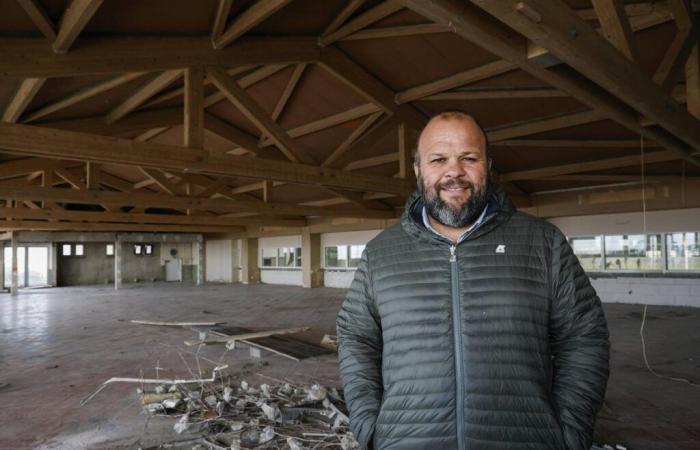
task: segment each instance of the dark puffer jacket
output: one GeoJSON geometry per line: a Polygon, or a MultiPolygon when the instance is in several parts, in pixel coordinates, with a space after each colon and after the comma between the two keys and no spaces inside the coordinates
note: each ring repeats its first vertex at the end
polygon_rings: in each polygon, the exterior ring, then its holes
{"type": "Polygon", "coordinates": [[[385,230],[368,244],[337,321],[340,369],[354,433],[363,448],[413,450],[471,449],[488,450],[521,449],[558,449],[581,450],[590,448],[595,417],[603,401],[608,375],[609,340],[607,327],[600,301],[562,233],[556,227],[540,219],[516,211],[504,193],[496,189],[482,224],[457,246],[425,228],[419,215],[423,207],[415,193],[408,202],[400,224],[385,230]]]}

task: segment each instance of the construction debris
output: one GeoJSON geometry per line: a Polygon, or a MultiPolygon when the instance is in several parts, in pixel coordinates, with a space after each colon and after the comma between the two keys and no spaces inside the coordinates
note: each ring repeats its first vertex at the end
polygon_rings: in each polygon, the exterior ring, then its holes
{"type": "Polygon", "coordinates": [[[324,335],[320,343],[321,346],[327,349],[332,351],[337,352],[338,348],[338,340],[337,336],[333,335],[329,335],[328,334],[324,335]]]}
{"type": "Polygon", "coordinates": [[[129,322],[136,324],[148,325],[159,326],[187,327],[200,326],[215,326],[227,323],[225,322],[170,322],[158,321],[136,320],[132,320],[129,322]]]}
{"type": "MultiPolygon", "coordinates": [[[[227,385],[219,381],[197,385],[195,390],[183,384],[170,386],[162,385],[159,390],[171,395],[167,397],[156,392],[140,393],[142,401],[146,399],[157,400],[152,404],[142,404],[148,414],[178,418],[172,426],[177,434],[199,433],[200,441],[187,440],[188,445],[194,442],[201,444],[202,448],[245,449],[277,449],[308,450],[317,448],[349,450],[359,450],[359,446],[349,430],[349,422],[341,392],[315,384],[310,386],[300,386],[289,383],[274,385],[262,384],[255,388],[244,380],[235,385],[227,385]]],[[[172,442],[158,448],[177,448],[178,443],[172,442]]]]}
{"type": "Polygon", "coordinates": [[[246,333],[232,336],[220,337],[210,339],[194,341],[185,341],[185,345],[189,346],[219,344],[226,344],[229,348],[233,348],[236,341],[244,341],[267,337],[278,335],[298,333],[309,330],[309,327],[294,327],[296,328],[291,328],[254,332],[246,333]]]}

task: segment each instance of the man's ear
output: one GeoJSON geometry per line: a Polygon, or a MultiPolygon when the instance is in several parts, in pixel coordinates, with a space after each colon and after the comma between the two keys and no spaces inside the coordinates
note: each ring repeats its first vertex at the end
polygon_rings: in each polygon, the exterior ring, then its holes
{"type": "Polygon", "coordinates": [[[419,165],[414,162],[413,166],[414,170],[414,173],[417,180],[419,178],[420,170],[419,165]]]}

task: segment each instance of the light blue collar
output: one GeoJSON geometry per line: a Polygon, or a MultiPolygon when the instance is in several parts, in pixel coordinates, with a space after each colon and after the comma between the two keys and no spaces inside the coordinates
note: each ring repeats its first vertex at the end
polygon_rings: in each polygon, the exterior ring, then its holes
{"type": "MultiPolygon", "coordinates": [[[[478,218],[470,227],[465,230],[459,238],[457,242],[458,243],[465,239],[471,231],[475,230],[482,222],[485,218],[488,205],[486,205],[478,218]]],[[[422,213],[423,223],[427,229],[438,235],[443,237],[449,240],[448,238],[437,231],[431,226],[428,216],[427,209],[423,204],[422,213]]]]}

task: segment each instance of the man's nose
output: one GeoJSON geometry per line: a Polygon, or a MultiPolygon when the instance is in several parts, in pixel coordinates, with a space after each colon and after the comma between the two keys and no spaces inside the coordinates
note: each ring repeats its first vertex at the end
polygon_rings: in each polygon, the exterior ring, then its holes
{"type": "Polygon", "coordinates": [[[463,162],[458,158],[450,158],[447,163],[445,176],[454,177],[460,177],[465,176],[466,172],[463,162]]]}

